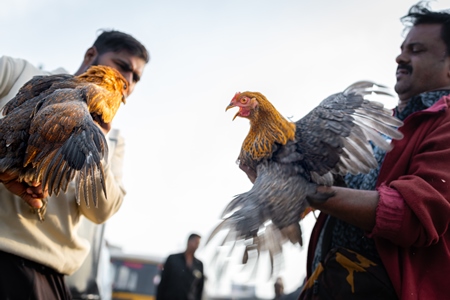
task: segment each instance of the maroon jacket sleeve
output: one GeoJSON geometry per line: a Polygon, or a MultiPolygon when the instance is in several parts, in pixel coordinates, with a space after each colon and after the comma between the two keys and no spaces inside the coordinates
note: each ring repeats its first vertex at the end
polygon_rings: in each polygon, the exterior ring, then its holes
{"type": "Polygon", "coordinates": [[[378,180],[378,190],[380,194],[380,200],[376,214],[376,224],[370,236],[384,238],[401,247],[426,247],[437,243],[450,227],[450,116],[447,103],[450,97],[445,97],[429,109],[409,117],[401,129],[405,136],[402,140],[396,142],[393,150],[386,155],[378,180]]]}

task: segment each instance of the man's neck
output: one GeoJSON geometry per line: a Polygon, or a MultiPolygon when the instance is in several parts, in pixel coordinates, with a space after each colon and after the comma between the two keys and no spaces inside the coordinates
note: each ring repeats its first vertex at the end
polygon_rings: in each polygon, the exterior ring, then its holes
{"type": "Polygon", "coordinates": [[[412,97],[404,100],[399,99],[397,107],[397,111],[400,112],[401,112],[406,108],[408,104],[411,100],[412,99],[417,96],[426,93],[436,92],[443,91],[447,90],[448,92],[450,90],[450,86],[446,86],[441,88],[423,92],[412,97]]]}
{"type": "Polygon", "coordinates": [[[191,267],[193,263],[194,257],[194,253],[186,251],[184,254],[185,255],[186,265],[189,267],[191,267]]]}
{"type": "Polygon", "coordinates": [[[450,95],[450,88],[447,89],[443,88],[444,89],[439,89],[425,92],[421,93],[406,100],[399,100],[397,107],[395,109],[397,117],[401,120],[403,120],[411,114],[411,113],[426,109],[430,107],[435,103],[441,98],[446,95],[450,95]]]}
{"type": "Polygon", "coordinates": [[[402,112],[405,108],[407,105],[409,101],[410,100],[399,100],[397,107],[398,112],[402,112]]]}

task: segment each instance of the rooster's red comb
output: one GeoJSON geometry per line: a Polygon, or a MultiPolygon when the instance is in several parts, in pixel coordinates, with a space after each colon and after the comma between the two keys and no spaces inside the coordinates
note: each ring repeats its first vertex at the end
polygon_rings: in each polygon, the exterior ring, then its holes
{"type": "Polygon", "coordinates": [[[235,100],[237,100],[238,96],[242,93],[239,92],[236,92],[233,98],[232,97],[232,101],[235,100]]]}

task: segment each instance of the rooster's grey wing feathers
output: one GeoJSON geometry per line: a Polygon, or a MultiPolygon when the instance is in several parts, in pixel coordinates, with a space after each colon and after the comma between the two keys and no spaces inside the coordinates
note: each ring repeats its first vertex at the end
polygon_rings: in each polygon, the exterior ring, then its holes
{"type": "Polygon", "coordinates": [[[297,127],[296,136],[297,151],[302,154],[302,164],[311,174],[312,180],[322,184],[332,185],[332,177],[330,173],[342,175],[349,173],[355,174],[360,173],[366,173],[377,166],[369,140],[386,151],[390,150],[390,145],[379,133],[394,139],[402,139],[402,134],[395,128],[403,125],[401,121],[392,116],[392,112],[388,110],[380,103],[373,101],[366,100],[364,96],[376,91],[387,94],[382,88],[371,82],[357,82],[349,87],[342,93],[332,95],[323,101],[307,115],[295,123],[297,127]]]}

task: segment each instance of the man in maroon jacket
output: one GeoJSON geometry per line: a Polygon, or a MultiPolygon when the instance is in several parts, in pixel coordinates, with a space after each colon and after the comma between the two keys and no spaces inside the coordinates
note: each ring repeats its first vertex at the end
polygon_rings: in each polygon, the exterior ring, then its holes
{"type": "Polygon", "coordinates": [[[405,123],[400,129],[404,135],[403,140],[393,141],[394,149],[386,154],[374,147],[374,153],[381,165],[368,174],[346,175],[344,187],[318,187],[319,192],[336,192],[334,196],[322,204],[315,206],[321,213],[312,234],[308,252],[308,280],[300,299],[322,299],[328,297],[319,295],[329,294],[331,299],[374,299],[379,286],[376,279],[357,283],[358,272],[366,271],[368,266],[379,266],[386,275],[388,291],[384,297],[407,299],[449,299],[450,291],[450,177],[450,11],[433,12],[420,3],[411,8],[406,16],[401,19],[405,25],[413,24],[401,47],[401,51],[396,60],[398,64],[395,89],[400,98],[394,114],[405,123]],[[337,249],[346,249],[361,268],[351,269],[347,263],[352,261],[341,255],[335,255],[335,261],[348,270],[343,277],[351,287],[350,291],[351,297],[342,295],[342,286],[320,286],[320,274],[333,274],[332,270],[327,270],[326,257],[337,249]],[[304,290],[311,291],[308,297],[304,290]],[[323,294],[320,288],[327,289],[323,294]],[[357,287],[363,285],[363,289],[357,287]]]}

